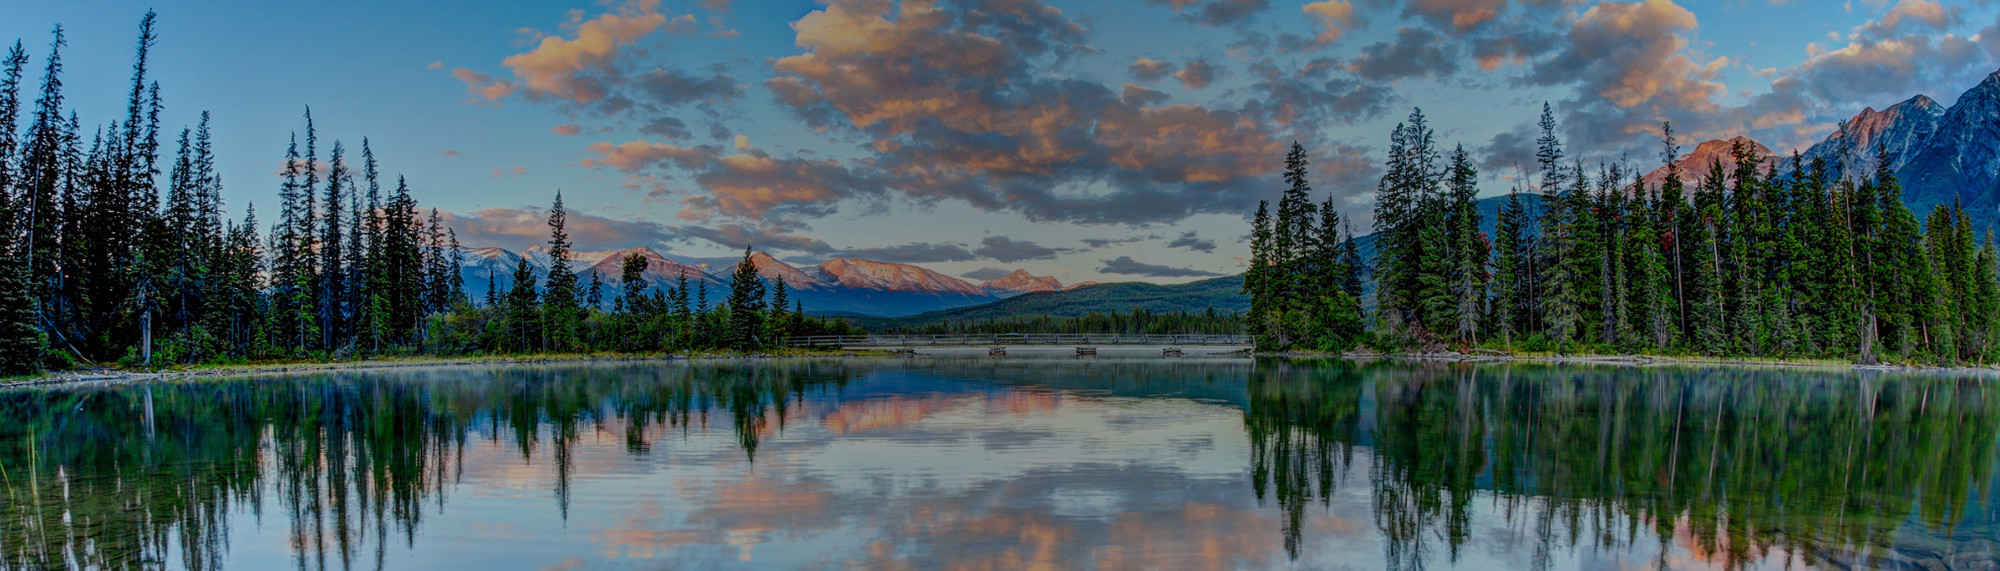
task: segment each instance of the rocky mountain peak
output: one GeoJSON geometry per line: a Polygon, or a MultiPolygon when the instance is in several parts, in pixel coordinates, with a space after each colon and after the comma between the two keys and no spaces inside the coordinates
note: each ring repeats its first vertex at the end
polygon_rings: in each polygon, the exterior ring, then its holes
{"type": "MultiPolygon", "coordinates": [[[[1713,161],[1720,161],[1725,172],[1733,171],[1737,166],[1732,151],[1739,142],[1755,150],[1760,158],[1759,170],[1769,165],[1777,158],[1774,152],[1767,146],[1743,136],[1737,136],[1727,139],[1718,139],[1701,142],[1674,162],[1679,165],[1683,182],[1690,190],[1707,179],[1713,161]]],[[[1668,168],[1664,164],[1645,176],[1644,180],[1649,187],[1659,187],[1667,178],[1668,168]]]]}
{"type": "Polygon", "coordinates": [[[1064,290],[1063,285],[1053,277],[1037,277],[1030,274],[1025,269],[1018,269],[1002,277],[981,283],[982,288],[990,291],[1003,292],[1025,293],[1064,290]]]}

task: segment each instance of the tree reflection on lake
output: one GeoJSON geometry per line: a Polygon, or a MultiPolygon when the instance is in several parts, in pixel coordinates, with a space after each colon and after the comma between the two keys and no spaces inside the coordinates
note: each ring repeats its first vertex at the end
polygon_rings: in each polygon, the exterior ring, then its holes
{"type": "MultiPolygon", "coordinates": [[[[1938,374],[1774,369],[1597,367],[1379,362],[1365,366],[1328,362],[1262,362],[1250,380],[1245,426],[1255,444],[1253,476],[1260,498],[1269,493],[1288,515],[1286,547],[1296,554],[1301,511],[1346,483],[1357,452],[1373,457],[1366,479],[1389,567],[1421,567],[1427,561],[1456,562],[1469,541],[1475,511],[1492,511],[1520,534],[1505,547],[1529,553],[1536,568],[1547,567],[1554,552],[1582,547],[1620,551],[1645,535],[1654,545],[1681,545],[1697,560],[1733,569],[1776,558],[1813,566],[1901,566],[1929,560],[1992,565],[1995,534],[1991,495],[1999,404],[1984,378],[1957,378],[1938,374]]],[[[1658,549],[1659,566],[1669,566],[1668,549],[1658,549]]]]}
{"type": "Polygon", "coordinates": [[[1357,567],[1973,567],[1994,565],[2000,517],[1992,498],[1999,405],[1986,377],[1913,372],[1313,360],[940,358],[905,361],[853,359],[442,369],[0,391],[0,552],[6,568],[124,567],[364,569],[418,567],[469,557],[504,568],[640,559],[687,566],[954,567],[980,562],[994,566],[1357,567]]]}

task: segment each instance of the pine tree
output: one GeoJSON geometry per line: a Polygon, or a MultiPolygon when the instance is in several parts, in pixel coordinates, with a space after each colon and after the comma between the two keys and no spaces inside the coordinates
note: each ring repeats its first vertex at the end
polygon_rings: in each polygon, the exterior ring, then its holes
{"type": "Polygon", "coordinates": [[[522,257],[513,276],[513,283],[505,301],[506,332],[514,338],[512,344],[515,349],[522,352],[546,349],[540,342],[543,338],[542,327],[542,310],[535,287],[536,279],[532,268],[526,258],[522,257]]]}
{"type": "Polygon", "coordinates": [[[343,203],[346,199],[345,190],[349,177],[344,157],[344,146],[337,140],[331,152],[324,195],[321,201],[325,206],[323,216],[319,221],[319,252],[317,296],[318,320],[321,325],[320,346],[332,350],[343,340],[346,317],[342,310],[346,290],[347,262],[344,255],[344,232],[343,203]]]}
{"type": "Polygon", "coordinates": [[[1526,297],[1529,293],[1526,278],[1530,270],[1528,258],[1531,254],[1523,232],[1530,222],[1517,186],[1511,189],[1498,214],[1496,225],[1494,275],[1493,280],[1494,298],[1491,311],[1494,329],[1511,345],[1513,336],[1525,334],[1529,310],[1526,297]]]}
{"type": "Polygon", "coordinates": [[[739,349],[750,350],[762,347],[764,342],[760,334],[762,327],[762,313],[765,307],[765,285],[752,260],[753,250],[746,245],[744,256],[732,276],[730,287],[730,296],[727,307],[729,313],[730,345],[739,349]]]}
{"type": "Polygon", "coordinates": [[[1272,223],[1268,209],[1268,201],[1259,201],[1259,206],[1253,218],[1251,241],[1252,256],[1245,274],[1242,292],[1250,296],[1249,313],[1258,348],[1267,350],[1276,349],[1271,325],[1276,292],[1270,285],[1274,271],[1272,267],[1273,234],[1272,223]]]}
{"type": "Polygon", "coordinates": [[[550,229],[549,252],[551,259],[543,301],[552,348],[559,350],[570,350],[576,347],[576,328],[580,321],[578,317],[578,278],[570,267],[571,246],[566,229],[566,210],[559,190],[549,211],[548,224],[550,229]]]}
{"type": "Polygon", "coordinates": [[[1452,292],[1457,301],[1454,311],[1457,321],[1454,333],[1462,341],[1477,343],[1487,295],[1487,263],[1490,253],[1481,229],[1482,219],[1476,203],[1478,174],[1462,144],[1454,150],[1448,168],[1451,216],[1447,225],[1450,231],[1454,284],[1452,292]]]}
{"type": "Polygon", "coordinates": [[[645,292],[649,287],[646,281],[645,272],[650,264],[649,259],[636,253],[626,255],[622,260],[620,282],[623,288],[620,302],[626,311],[633,314],[646,314],[645,292]]]}
{"type": "Polygon", "coordinates": [[[66,45],[61,25],[56,25],[54,30],[35,108],[20,157],[18,186],[15,218],[21,220],[22,248],[32,282],[31,291],[37,306],[37,319],[46,330],[59,332],[50,313],[62,313],[56,294],[63,289],[57,263],[63,253],[58,237],[66,225],[62,217],[65,187],[77,169],[77,136],[74,120],[65,121],[62,115],[63,100],[61,50],[66,45]]]}
{"type": "Polygon", "coordinates": [[[1725,257],[1720,236],[1726,216],[1724,210],[1724,174],[1718,161],[1712,162],[1708,174],[1696,188],[1693,208],[1694,218],[1688,221],[1685,253],[1687,298],[1692,324],[1689,334],[1695,348],[1708,355],[1720,355],[1728,349],[1725,314],[1723,274],[1722,265],[1725,257]]]}

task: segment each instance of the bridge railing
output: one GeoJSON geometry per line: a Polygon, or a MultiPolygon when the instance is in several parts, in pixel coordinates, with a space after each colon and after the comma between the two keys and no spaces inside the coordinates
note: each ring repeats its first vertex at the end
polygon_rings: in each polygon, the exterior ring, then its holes
{"type": "Polygon", "coordinates": [[[1251,340],[1249,335],[1198,334],[968,334],[964,335],[872,335],[850,336],[801,336],[788,339],[788,345],[794,347],[905,347],[928,346],[994,346],[1017,345],[1249,345],[1251,340]]]}

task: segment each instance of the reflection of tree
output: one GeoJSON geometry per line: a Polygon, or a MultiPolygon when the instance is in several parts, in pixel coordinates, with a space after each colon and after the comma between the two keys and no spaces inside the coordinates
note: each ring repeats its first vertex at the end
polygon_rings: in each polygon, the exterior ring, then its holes
{"type": "MultiPolygon", "coordinates": [[[[1249,421],[1260,495],[1268,472],[1317,453],[1297,450],[1284,435],[1303,433],[1334,441],[1333,445],[1372,444],[1375,511],[1392,567],[1423,567],[1431,537],[1443,540],[1453,561],[1467,539],[1475,491],[1491,496],[1494,509],[1525,535],[1534,565],[1547,566],[1555,550],[1591,543],[1604,547],[1630,546],[1643,533],[1729,567],[1739,567],[1781,549],[1807,564],[1835,561],[1868,567],[1889,554],[1906,519],[1924,531],[1949,535],[1992,482],[2000,403],[1977,379],[1881,372],[1380,363],[1359,367],[1334,363],[1261,364],[1252,376],[1249,421]],[[1349,378],[1336,386],[1368,387],[1374,398],[1372,426],[1342,431],[1327,427],[1353,425],[1358,397],[1327,389],[1326,376],[1349,378]]],[[[1279,501],[1288,508],[1327,491],[1324,484],[1315,490],[1277,486],[1279,501]]],[[[1318,481],[1332,481],[1335,467],[1316,463],[1318,481]]]]}
{"type": "Polygon", "coordinates": [[[274,490],[300,568],[380,567],[389,543],[412,544],[427,509],[443,506],[446,486],[461,477],[464,445],[471,434],[510,434],[526,460],[545,442],[556,466],[555,499],[567,511],[572,452],[583,434],[609,431],[608,423],[622,422],[629,451],[643,455],[659,437],[648,427],[704,425],[710,408],[728,412],[746,455],[753,453],[773,417],[781,430],[785,412],[816,386],[837,385],[856,373],[839,362],[788,362],[616,368],[596,367],[438,371],[413,375],[346,375],[278,381],[227,381],[0,393],[0,418],[22,420],[0,430],[0,568],[179,566],[195,569],[219,568],[227,549],[228,516],[248,506],[262,515],[266,490],[274,490]]]}
{"type": "Polygon", "coordinates": [[[1329,502],[1339,473],[1343,473],[1350,463],[1360,409],[1361,383],[1353,368],[1337,361],[1322,367],[1271,360],[1260,364],[1248,381],[1249,403],[1243,423],[1252,443],[1252,483],[1260,503],[1268,496],[1274,497],[1285,514],[1284,534],[1287,553],[1295,559],[1299,552],[1299,532],[1305,506],[1314,499],[1329,502]]]}

